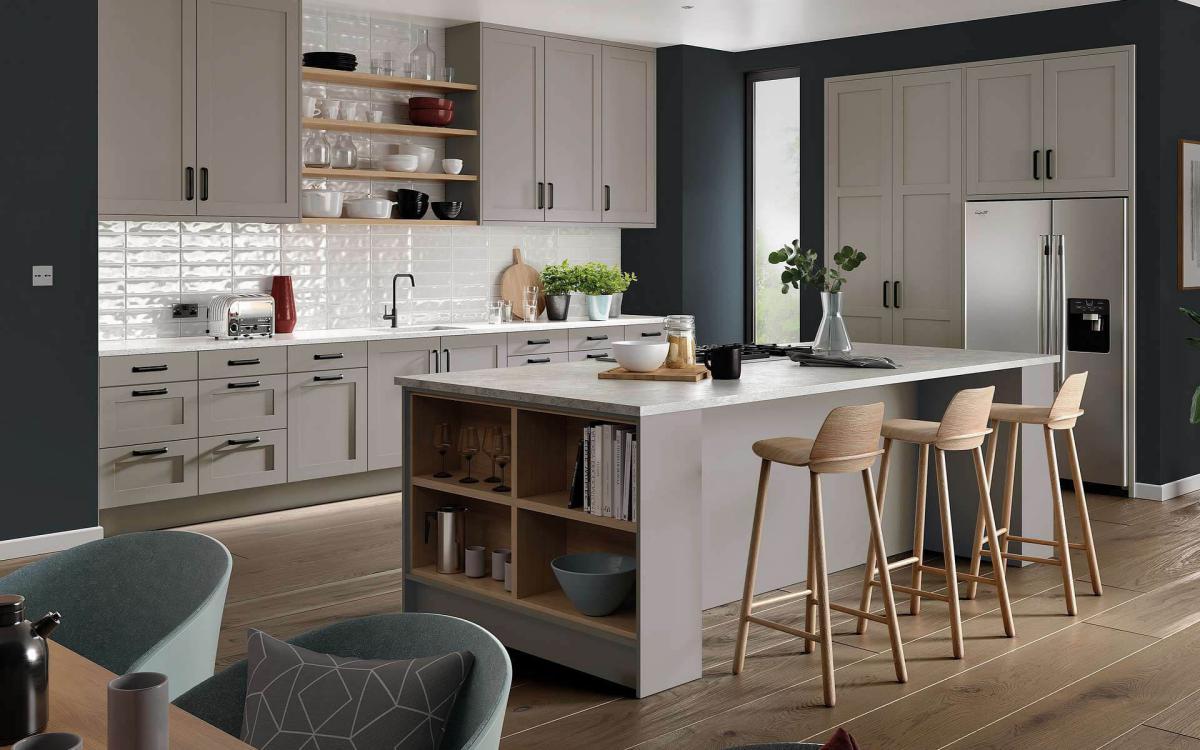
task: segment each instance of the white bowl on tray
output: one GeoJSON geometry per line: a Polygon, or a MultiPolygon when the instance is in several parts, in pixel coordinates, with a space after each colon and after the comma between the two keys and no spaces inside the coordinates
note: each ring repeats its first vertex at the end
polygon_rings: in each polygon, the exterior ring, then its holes
{"type": "Polygon", "coordinates": [[[649,372],[659,369],[664,364],[668,352],[669,344],[665,342],[635,341],[621,341],[612,343],[612,352],[619,365],[627,371],[636,372],[649,372]]]}

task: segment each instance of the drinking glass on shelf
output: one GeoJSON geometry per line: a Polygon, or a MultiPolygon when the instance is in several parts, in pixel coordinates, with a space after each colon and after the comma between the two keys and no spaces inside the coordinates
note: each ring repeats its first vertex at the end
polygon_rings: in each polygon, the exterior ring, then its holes
{"type": "Polygon", "coordinates": [[[506,300],[501,300],[501,323],[512,323],[512,303],[506,300]]]}
{"type": "Polygon", "coordinates": [[[535,285],[530,286],[526,286],[522,288],[522,297],[523,303],[522,307],[523,317],[526,322],[534,322],[537,320],[540,294],[540,288],[535,285]]]}
{"type": "Polygon", "coordinates": [[[500,468],[499,476],[501,482],[492,490],[498,492],[511,492],[511,488],[504,483],[504,479],[505,467],[510,463],[511,457],[511,437],[509,433],[502,430],[498,430],[498,434],[493,439],[496,441],[493,447],[493,457],[496,463],[500,468]]]}
{"type": "Polygon", "coordinates": [[[384,51],[381,56],[381,71],[382,75],[390,76],[393,75],[394,69],[393,57],[391,51],[384,51]]]}
{"type": "Polygon", "coordinates": [[[490,324],[500,324],[504,322],[505,307],[508,303],[501,300],[495,300],[488,303],[488,312],[487,319],[490,324]]]}
{"type": "Polygon", "coordinates": [[[448,82],[455,82],[455,67],[447,66],[442,68],[441,80],[448,82]]]}
{"type": "Polygon", "coordinates": [[[472,459],[479,453],[480,443],[478,429],[473,426],[467,426],[460,429],[458,449],[466,463],[466,475],[459,480],[460,483],[478,483],[479,480],[471,476],[471,467],[472,459]]]}
{"type": "Polygon", "coordinates": [[[501,482],[501,478],[496,475],[496,465],[497,467],[496,455],[502,447],[496,437],[502,434],[502,429],[498,426],[492,425],[485,428],[483,440],[482,451],[492,460],[491,475],[483,480],[486,483],[491,483],[496,484],[501,482]]]}
{"type": "Polygon", "coordinates": [[[432,476],[439,478],[448,478],[452,476],[446,469],[446,455],[451,446],[450,427],[449,423],[442,422],[434,427],[433,444],[438,453],[441,457],[441,470],[432,476]]]}
{"type": "Polygon", "coordinates": [[[526,301],[523,308],[523,317],[526,322],[534,323],[537,322],[538,314],[538,306],[536,302],[531,303],[526,301]]]}

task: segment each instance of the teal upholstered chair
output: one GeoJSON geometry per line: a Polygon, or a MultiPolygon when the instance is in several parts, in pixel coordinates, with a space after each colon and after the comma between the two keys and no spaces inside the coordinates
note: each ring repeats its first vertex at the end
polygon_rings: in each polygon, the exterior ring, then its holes
{"type": "MultiPolygon", "coordinates": [[[[494,750],[499,747],[501,732],[512,676],[511,662],[502,644],[486,630],[468,621],[444,615],[423,613],[377,615],[337,623],[288,639],[290,643],[316,652],[367,659],[412,659],[468,649],[473,655],[474,663],[467,681],[455,704],[451,720],[441,746],[442,750],[494,750]]],[[[246,692],[247,672],[246,661],[242,660],[197,686],[175,701],[175,705],[234,736],[240,736],[246,692]]]]}
{"type": "Polygon", "coordinates": [[[155,531],[121,535],[85,544],[55,554],[0,578],[0,593],[24,595],[27,613],[36,618],[47,611],[59,611],[64,619],[51,638],[114,673],[156,671],[168,675],[171,697],[177,696],[213,674],[218,638],[232,564],[231,554],[220,542],[200,534],[176,531],[155,531]]]}

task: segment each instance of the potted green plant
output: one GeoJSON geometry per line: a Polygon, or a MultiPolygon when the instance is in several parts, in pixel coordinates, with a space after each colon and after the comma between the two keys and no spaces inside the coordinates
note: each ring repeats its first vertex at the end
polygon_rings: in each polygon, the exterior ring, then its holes
{"type": "Polygon", "coordinates": [[[842,300],[842,289],[847,280],[842,272],[848,273],[866,261],[866,254],[847,245],[842,247],[832,258],[835,267],[821,267],[816,251],[800,249],[798,239],[768,255],[768,261],[773,264],[782,264],[786,267],[781,271],[782,293],[787,294],[790,288],[799,289],[801,284],[818,289],[824,313],[813,344],[814,352],[829,354],[845,354],[853,349],[841,314],[842,300]]]}
{"type": "Polygon", "coordinates": [[[622,289],[624,278],[619,268],[599,262],[590,262],[576,267],[577,279],[577,289],[585,295],[587,313],[590,320],[608,320],[613,295],[622,289]]]}
{"type": "Polygon", "coordinates": [[[618,286],[618,290],[613,295],[609,317],[613,318],[617,318],[621,317],[621,311],[623,300],[623,295],[628,289],[631,284],[637,280],[636,274],[632,272],[622,272],[618,265],[617,270],[620,275],[618,286]]]}
{"type": "Polygon", "coordinates": [[[570,265],[565,259],[561,264],[549,265],[542,269],[540,276],[542,289],[545,295],[547,316],[549,320],[556,321],[567,320],[571,293],[577,290],[577,274],[576,267],[570,265]]]}

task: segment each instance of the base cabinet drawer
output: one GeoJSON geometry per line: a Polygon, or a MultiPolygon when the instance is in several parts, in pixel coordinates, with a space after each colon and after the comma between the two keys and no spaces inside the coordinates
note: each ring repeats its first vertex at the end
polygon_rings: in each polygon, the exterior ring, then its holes
{"type": "Polygon", "coordinates": [[[619,325],[606,327],[592,327],[573,329],[569,330],[569,348],[571,352],[600,350],[609,349],[613,341],[621,341],[624,337],[624,327],[619,325]]]}
{"type": "Polygon", "coordinates": [[[99,453],[98,488],[99,508],[103,509],[193,496],[197,494],[197,440],[191,439],[102,449],[99,453]]]}
{"type": "Polygon", "coordinates": [[[100,387],[195,380],[197,376],[197,353],[193,352],[146,355],[124,355],[100,357],[98,368],[98,383],[100,387]]]}
{"type": "Polygon", "coordinates": [[[269,375],[267,376],[228,378],[199,381],[198,394],[199,435],[203,437],[255,431],[282,429],[287,427],[287,375],[269,375]]]}
{"type": "Polygon", "coordinates": [[[367,368],[290,374],[288,380],[288,481],[296,481],[367,471],[367,368]]]}
{"type": "Polygon", "coordinates": [[[199,379],[228,378],[287,373],[287,347],[249,347],[244,349],[228,351],[224,350],[199,352],[199,379]]]}
{"type": "Polygon", "coordinates": [[[334,369],[365,368],[367,364],[367,341],[341,342],[325,344],[295,345],[287,347],[288,372],[305,372],[334,369]]]}
{"type": "Polygon", "coordinates": [[[99,446],[103,448],[152,442],[177,440],[197,437],[197,383],[193,381],[174,383],[150,383],[142,385],[99,388],[99,446]]]}
{"type": "Polygon", "coordinates": [[[627,325],[624,328],[624,336],[626,340],[641,340],[648,339],[658,341],[665,341],[664,326],[662,322],[649,324],[627,325]]]}
{"type": "Polygon", "coordinates": [[[558,352],[556,353],[532,354],[524,356],[510,356],[508,359],[508,367],[513,367],[533,365],[569,362],[569,355],[565,352],[558,352]]]}
{"type": "Polygon", "coordinates": [[[210,437],[203,437],[198,440],[198,480],[199,494],[204,494],[251,488],[283,483],[287,481],[287,430],[280,429],[210,437]]]}
{"type": "Polygon", "coordinates": [[[582,351],[574,351],[569,354],[569,361],[573,362],[582,361],[590,361],[597,360],[603,357],[612,357],[611,350],[606,350],[582,351]]]}
{"type": "Polygon", "coordinates": [[[509,356],[542,354],[546,353],[567,352],[569,347],[568,342],[568,331],[559,329],[560,330],[549,330],[533,331],[526,333],[509,333],[507,337],[508,351],[509,356]]]}

